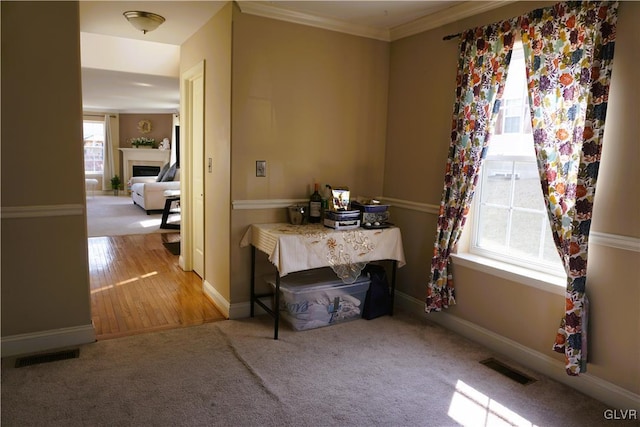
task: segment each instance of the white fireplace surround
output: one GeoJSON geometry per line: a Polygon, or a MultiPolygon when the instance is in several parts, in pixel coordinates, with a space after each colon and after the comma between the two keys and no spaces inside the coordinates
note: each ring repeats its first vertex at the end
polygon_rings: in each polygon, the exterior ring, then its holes
{"type": "Polygon", "coordinates": [[[123,177],[122,181],[125,185],[133,175],[133,166],[157,166],[161,167],[168,163],[170,159],[171,150],[164,150],[148,148],[118,148],[122,153],[122,161],[123,177]]]}

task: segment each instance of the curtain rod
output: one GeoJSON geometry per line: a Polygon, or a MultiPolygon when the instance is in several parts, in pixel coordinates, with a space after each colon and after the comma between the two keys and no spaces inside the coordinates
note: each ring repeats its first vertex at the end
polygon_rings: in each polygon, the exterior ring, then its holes
{"type": "Polygon", "coordinates": [[[444,41],[452,39],[457,37],[461,35],[462,35],[462,33],[458,33],[456,34],[451,34],[444,37],[443,38],[442,40],[444,41]]]}
{"type": "MultiPolygon", "coordinates": [[[[92,114],[83,114],[83,116],[88,117],[104,117],[104,115],[92,114]]],[[[112,115],[108,116],[111,118],[115,118],[118,116],[112,115]]]]}

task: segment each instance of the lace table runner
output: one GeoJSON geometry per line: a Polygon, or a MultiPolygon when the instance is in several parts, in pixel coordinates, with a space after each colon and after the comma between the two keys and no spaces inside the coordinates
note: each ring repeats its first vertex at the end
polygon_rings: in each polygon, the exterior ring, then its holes
{"type": "Polygon", "coordinates": [[[252,245],[269,256],[269,260],[276,266],[281,277],[293,272],[329,266],[344,283],[352,283],[357,279],[368,262],[379,260],[397,260],[399,268],[405,264],[400,228],[394,227],[373,230],[360,228],[349,230],[335,230],[319,224],[293,225],[284,223],[256,224],[250,226],[241,240],[241,246],[252,245]]]}

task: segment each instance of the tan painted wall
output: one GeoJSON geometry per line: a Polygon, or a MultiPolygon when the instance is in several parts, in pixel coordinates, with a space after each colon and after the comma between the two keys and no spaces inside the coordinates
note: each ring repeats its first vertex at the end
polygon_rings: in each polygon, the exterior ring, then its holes
{"type": "Polygon", "coordinates": [[[91,325],[90,311],[86,219],[83,208],[85,201],[82,138],[82,116],[78,6],[76,2],[1,2],[2,70],[2,147],[1,164],[2,186],[1,309],[3,338],[13,335],[91,325]],[[31,211],[42,214],[12,219],[12,209],[31,211]],[[56,209],[69,207],[72,213],[55,215],[56,209]]]}
{"type": "Polygon", "coordinates": [[[231,141],[231,27],[232,3],[227,3],[214,17],[182,45],[180,70],[182,74],[205,59],[205,105],[204,154],[205,168],[207,159],[212,158],[212,171],[204,173],[205,209],[205,280],[210,284],[228,301],[230,297],[229,285],[230,281],[230,245],[229,241],[231,168],[230,149],[231,141]]]}
{"type": "MultiPolygon", "coordinates": [[[[359,194],[378,194],[435,205],[439,204],[454,89],[456,42],[442,42],[441,36],[519,14],[546,3],[522,2],[389,44],[234,12],[233,94],[231,98],[231,7],[230,3],[183,46],[181,70],[186,70],[204,58],[207,62],[205,156],[214,160],[214,173],[206,175],[207,278],[232,304],[248,301],[249,250],[237,246],[249,223],[287,220],[284,209],[230,211],[231,200],[306,197],[311,179],[351,185],[359,194]],[[268,160],[268,178],[254,178],[254,160],[268,160]],[[231,101],[233,105],[233,151],[230,146],[231,101]],[[387,81],[389,86],[387,123],[387,81]]],[[[54,216],[33,218],[5,218],[5,208],[43,206],[84,205],[81,139],[81,107],[77,3],[2,2],[2,245],[2,337],[90,324],[85,215],[54,216]],[[55,186],[41,184],[51,182],[51,165],[58,167],[55,186]]],[[[640,133],[637,111],[640,32],[640,3],[622,2],[607,126],[593,230],[640,238],[638,172],[632,162],[639,158],[637,137],[640,133]]],[[[639,253],[592,245],[588,287],[592,302],[590,373],[639,394],[639,253]]],[[[449,312],[548,355],[563,298],[459,267],[456,271],[459,304],[449,312]]],[[[398,289],[422,300],[435,228],[435,215],[393,207],[392,219],[402,227],[408,265],[398,271],[398,289]]]]}
{"type": "MultiPolygon", "coordinates": [[[[442,36],[512,17],[552,2],[520,2],[394,42],[391,47],[388,129],[386,153],[384,196],[439,206],[443,182],[454,97],[457,51],[456,40],[442,41],[442,36]]],[[[592,231],[640,238],[640,171],[632,163],[640,159],[638,141],[640,130],[636,104],[638,98],[640,32],[636,23],[640,18],[640,3],[620,2],[618,32],[603,154],[593,220],[592,231]]],[[[640,326],[640,253],[591,244],[587,290],[591,300],[590,357],[589,373],[640,394],[640,326]]],[[[564,305],[563,297],[456,265],[454,270],[458,305],[448,310],[449,314],[471,322],[546,355],[562,360],[562,356],[550,350],[564,305]]],[[[392,217],[402,228],[408,265],[398,271],[398,290],[420,300],[424,299],[436,227],[436,214],[393,208],[392,217]]]]}
{"type": "MultiPolygon", "coordinates": [[[[232,200],[309,198],[314,179],[323,184],[348,185],[354,195],[377,195],[382,191],[385,141],[389,43],[243,14],[236,8],[234,12],[233,57],[232,200]],[[267,160],[267,178],[256,178],[255,172],[255,160],[267,160]]],[[[249,301],[249,249],[238,246],[243,233],[251,222],[267,222],[277,218],[286,222],[286,210],[281,208],[274,212],[268,209],[251,212],[233,211],[231,231],[232,268],[231,303],[249,301]]]]}
{"type": "Polygon", "coordinates": [[[165,137],[171,141],[173,132],[173,114],[119,114],[119,137],[122,148],[131,148],[130,140],[133,138],[142,137],[154,138],[158,146],[165,137]],[[151,131],[144,135],[138,128],[138,123],[143,120],[149,120],[152,125],[151,131]]]}

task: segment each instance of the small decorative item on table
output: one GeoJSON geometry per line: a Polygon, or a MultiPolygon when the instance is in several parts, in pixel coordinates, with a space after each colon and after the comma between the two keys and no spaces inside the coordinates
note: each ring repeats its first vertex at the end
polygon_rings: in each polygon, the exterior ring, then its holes
{"type": "Polygon", "coordinates": [[[382,204],[378,201],[374,199],[369,199],[362,201],[352,201],[351,207],[358,210],[361,214],[361,223],[363,228],[386,228],[392,225],[389,221],[389,213],[388,211],[389,205],[382,204]]]}
{"type": "Polygon", "coordinates": [[[325,212],[324,226],[338,230],[347,230],[361,227],[360,226],[360,214],[358,210],[349,210],[350,196],[350,192],[348,187],[339,187],[335,188],[331,188],[331,198],[329,201],[329,210],[325,212]]]}
{"type": "Polygon", "coordinates": [[[288,206],[287,209],[288,213],[288,217],[290,224],[295,225],[299,225],[307,223],[307,216],[308,206],[306,205],[298,204],[296,205],[288,206]]]}
{"type": "Polygon", "coordinates": [[[324,225],[327,227],[339,230],[345,230],[352,229],[360,227],[360,212],[356,210],[350,210],[338,211],[330,210],[325,213],[324,225]]]}

